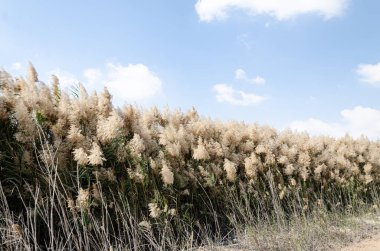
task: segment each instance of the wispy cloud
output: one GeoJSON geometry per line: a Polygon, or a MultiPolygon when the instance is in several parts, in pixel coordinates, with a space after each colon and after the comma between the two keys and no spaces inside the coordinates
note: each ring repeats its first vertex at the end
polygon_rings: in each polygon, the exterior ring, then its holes
{"type": "Polygon", "coordinates": [[[234,89],[230,86],[225,84],[217,84],[213,86],[213,90],[216,94],[216,98],[218,102],[225,102],[234,105],[246,106],[260,103],[265,100],[265,97],[260,96],[253,93],[247,93],[243,91],[234,89]]]}
{"type": "Polygon", "coordinates": [[[311,13],[316,13],[323,16],[326,19],[341,15],[345,10],[348,0],[309,0],[305,1],[295,0],[198,0],[195,6],[197,12],[200,20],[208,22],[215,20],[227,19],[229,10],[239,9],[243,10],[252,15],[259,14],[264,14],[273,16],[279,20],[289,19],[302,14],[311,13]]]}
{"type": "Polygon", "coordinates": [[[10,68],[12,70],[16,70],[17,71],[21,69],[22,67],[22,63],[20,62],[16,62],[12,64],[10,68]]]}
{"type": "Polygon", "coordinates": [[[241,46],[247,50],[251,50],[252,49],[254,45],[253,41],[251,37],[248,33],[244,33],[246,34],[242,34],[238,35],[236,39],[239,46],[241,46]]]}
{"type": "Polygon", "coordinates": [[[48,71],[48,75],[54,75],[58,77],[61,87],[62,88],[65,90],[67,90],[72,87],[76,85],[81,82],[79,78],[73,74],[67,71],[57,68],[53,70],[49,72],[48,71]]]}
{"type": "Polygon", "coordinates": [[[90,68],[84,70],[83,74],[85,78],[86,82],[87,83],[91,85],[95,85],[101,82],[102,80],[103,75],[100,69],[90,68]]]}
{"type": "Polygon", "coordinates": [[[340,112],[341,118],[341,122],[329,123],[318,119],[312,118],[302,121],[295,121],[290,124],[290,128],[294,130],[301,131],[306,131],[313,135],[329,135],[337,137],[343,136],[347,133],[354,137],[358,137],[364,135],[370,138],[375,139],[380,139],[380,111],[372,108],[366,107],[358,106],[352,109],[346,109],[340,112]]]}
{"type": "Polygon", "coordinates": [[[243,69],[238,69],[236,70],[235,71],[235,79],[245,81],[254,84],[262,85],[266,83],[266,81],[263,77],[259,76],[257,76],[254,78],[249,78],[246,73],[243,69]]]}
{"type": "MultiPolygon", "coordinates": [[[[23,62],[15,62],[8,65],[9,66],[5,66],[4,65],[4,69],[15,76],[22,75],[24,75],[26,71],[27,65],[22,63],[23,62]]],[[[0,66],[0,70],[3,66],[1,64],[0,66]]]]}
{"type": "Polygon", "coordinates": [[[361,81],[368,84],[378,87],[380,87],[380,63],[376,63],[378,64],[360,64],[357,68],[357,73],[359,76],[361,81]]]}

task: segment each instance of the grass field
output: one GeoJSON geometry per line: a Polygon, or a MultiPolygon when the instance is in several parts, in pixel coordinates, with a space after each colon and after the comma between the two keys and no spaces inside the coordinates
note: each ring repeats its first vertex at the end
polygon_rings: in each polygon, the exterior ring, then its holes
{"type": "Polygon", "coordinates": [[[325,250],[353,237],[352,233],[344,234],[347,228],[360,235],[367,226],[350,220],[366,213],[376,213],[379,202],[380,160],[380,143],[363,137],[356,139],[350,137],[334,138],[325,136],[315,137],[287,130],[280,132],[270,127],[236,122],[223,123],[201,117],[194,108],[188,112],[152,109],[148,110],[129,105],[120,108],[112,106],[111,95],[106,89],[101,93],[89,95],[82,85],[75,86],[70,94],[60,90],[59,78],[53,76],[49,85],[39,81],[37,73],[31,64],[27,78],[15,78],[4,71],[0,72],[0,233],[1,249],[10,250],[179,250],[221,246],[253,250],[325,250]]]}

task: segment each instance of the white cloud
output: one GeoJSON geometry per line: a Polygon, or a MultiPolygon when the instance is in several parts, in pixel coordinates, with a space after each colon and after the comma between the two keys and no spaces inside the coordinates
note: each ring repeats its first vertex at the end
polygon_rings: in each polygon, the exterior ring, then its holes
{"type": "Polygon", "coordinates": [[[115,100],[121,104],[126,101],[139,101],[150,98],[161,92],[162,83],[158,76],[146,66],[142,64],[130,64],[126,66],[114,63],[107,63],[103,69],[93,68],[88,68],[83,71],[83,75],[79,78],[69,72],[58,69],[48,72],[49,75],[54,74],[59,78],[62,88],[68,90],[68,88],[73,86],[80,82],[84,85],[89,92],[96,91],[102,91],[104,86],[106,86],[115,100]]]}
{"type": "Polygon", "coordinates": [[[241,69],[237,69],[236,71],[235,69],[235,78],[239,80],[245,79],[247,78],[246,73],[245,71],[241,69]]]}
{"type": "Polygon", "coordinates": [[[273,16],[279,20],[285,20],[302,14],[311,13],[316,13],[323,16],[324,18],[328,19],[342,14],[347,4],[348,0],[198,0],[195,6],[195,8],[201,21],[205,21],[209,22],[218,19],[226,19],[230,10],[240,9],[245,11],[252,15],[259,14],[264,14],[273,16]]]}
{"type": "Polygon", "coordinates": [[[255,84],[262,85],[266,83],[266,80],[264,78],[260,76],[256,76],[255,78],[249,78],[246,73],[243,69],[237,69],[235,72],[235,79],[240,80],[246,81],[250,83],[255,84]]]}
{"type": "Polygon", "coordinates": [[[22,63],[18,62],[16,62],[12,64],[10,68],[12,70],[16,70],[16,71],[21,69],[22,67],[22,63]]]}
{"type": "Polygon", "coordinates": [[[375,86],[380,87],[380,63],[376,64],[360,64],[357,68],[357,73],[360,77],[360,79],[361,81],[369,84],[375,86]]]}
{"type": "Polygon", "coordinates": [[[343,136],[347,133],[354,137],[358,137],[362,135],[365,135],[373,139],[380,139],[380,111],[372,108],[358,106],[350,110],[349,108],[340,112],[342,118],[341,122],[337,123],[328,123],[317,119],[311,118],[305,121],[296,121],[291,123],[290,126],[291,129],[299,131],[306,131],[313,135],[330,135],[335,137],[339,137],[343,136]]]}
{"type": "Polygon", "coordinates": [[[101,71],[99,69],[89,68],[84,70],[83,74],[86,80],[86,83],[93,85],[95,85],[102,81],[101,80],[103,75],[101,71]]]}
{"type": "Polygon", "coordinates": [[[253,83],[260,84],[265,84],[266,82],[266,80],[264,78],[260,76],[256,76],[253,80],[252,78],[253,83]]]}
{"type": "MultiPolygon", "coordinates": [[[[5,67],[4,70],[5,70],[11,74],[15,76],[21,76],[25,75],[25,72],[27,72],[26,65],[20,62],[15,62],[5,67]]],[[[0,65],[0,69],[2,68],[0,65]]]]}
{"type": "Polygon", "coordinates": [[[81,82],[74,74],[72,74],[69,72],[68,72],[58,68],[47,73],[50,75],[54,75],[58,77],[61,88],[65,90],[76,85],[81,82]]]}
{"type": "Polygon", "coordinates": [[[161,92],[162,83],[159,77],[146,66],[142,64],[129,64],[128,66],[124,66],[120,64],[109,63],[107,66],[107,74],[106,85],[109,89],[111,93],[117,97],[123,98],[129,100],[140,100],[150,98],[161,92]]]}
{"type": "Polygon", "coordinates": [[[232,87],[225,84],[216,84],[213,88],[214,92],[216,93],[216,97],[217,101],[221,102],[225,102],[234,105],[246,106],[256,104],[261,102],[265,100],[265,97],[259,96],[255,94],[251,93],[247,93],[242,91],[233,89],[232,87]]]}

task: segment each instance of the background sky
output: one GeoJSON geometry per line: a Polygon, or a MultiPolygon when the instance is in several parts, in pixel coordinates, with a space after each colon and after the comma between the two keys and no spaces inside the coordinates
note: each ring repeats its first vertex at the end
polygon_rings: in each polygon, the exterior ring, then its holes
{"type": "Polygon", "coordinates": [[[375,139],[380,139],[380,1],[374,0],[196,0],[181,1],[175,0],[156,1],[150,0],[106,1],[64,1],[0,0],[0,66],[14,75],[24,75],[29,61],[33,63],[42,81],[49,83],[50,74],[57,74],[64,89],[81,81],[90,92],[107,86],[114,98],[114,105],[121,106],[125,103],[133,103],[144,107],[168,105],[171,109],[180,108],[185,111],[194,105],[201,115],[221,120],[234,120],[270,125],[279,129],[290,128],[301,131],[307,130],[312,134],[327,134],[340,137],[347,132],[356,137],[363,134],[375,139]]]}

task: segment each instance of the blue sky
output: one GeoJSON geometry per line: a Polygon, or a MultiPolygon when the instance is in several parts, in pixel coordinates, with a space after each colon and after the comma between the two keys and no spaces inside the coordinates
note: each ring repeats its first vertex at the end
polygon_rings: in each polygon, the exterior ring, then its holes
{"type": "Polygon", "coordinates": [[[29,60],[38,71],[42,81],[49,82],[49,74],[58,75],[64,88],[81,81],[90,90],[101,90],[105,84],[114,96],[114,104],[121,105],[126,102],[148,107],[152,106],[188,109],[193,105],[202,115],[222,120],[236,120],[270,125],[280,129],[289,127],[301,131],[306,130],[313,134],[328,134],[339,137],[347,132],[355,136],[365,134],[372,138],[380,138],[380,35],[378,31],[380,2],[375,0],[255,0],[149,1],[145,0],[115,1],[62,1],[0,0],[0,66],[16,75],[24,74],[29,60]]]}

